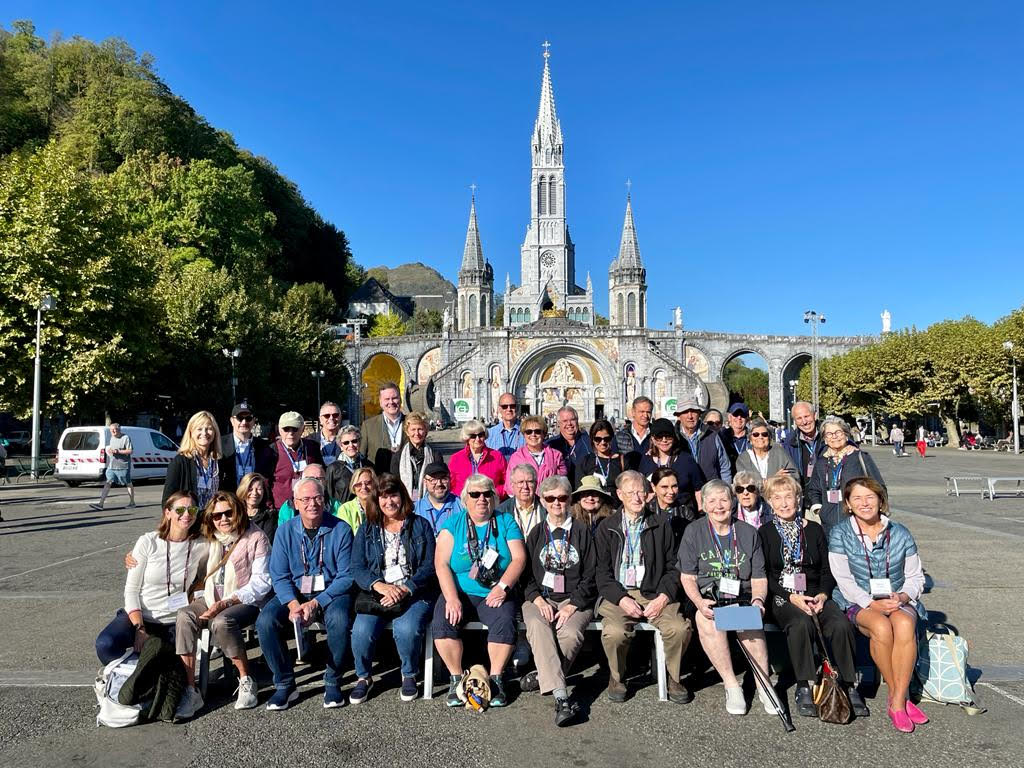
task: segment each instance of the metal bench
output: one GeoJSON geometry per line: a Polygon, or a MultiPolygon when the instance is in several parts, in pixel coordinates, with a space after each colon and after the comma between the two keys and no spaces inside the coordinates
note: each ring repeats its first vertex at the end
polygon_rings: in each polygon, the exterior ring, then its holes
{"type": "Polygon", "coordinates": [[[972,493],[979,492],[982,499],[989,491],[989,478],[978,476],[945,476],[946,486],[946,495],[952,495],[959,497],[962,493],[972,493]],[[966,482],[979,484],[978,488],[970,488],[964,489],[959,486],[966,482]]]}
{"type": "Polygon", "coordinates": [[[989,499],[993,501],[997,493],[1000,493],[996,486],[1000,483],[1014,483],[1013,489],[1001,491],[1003,493],[1011,494],[1018,497],[1024,494],[1024,477],[991,477],[987,478],[989,499]]]}

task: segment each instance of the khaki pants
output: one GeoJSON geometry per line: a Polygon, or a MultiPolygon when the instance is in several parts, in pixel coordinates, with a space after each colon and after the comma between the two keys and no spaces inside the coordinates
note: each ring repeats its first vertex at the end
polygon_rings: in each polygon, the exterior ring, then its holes
{"type": "MultiPolygon", "coordinates": [[[[557,630],[554,622],[549,624],[542,616],[538,607],[531,601],[526,601],[521,608],[528,641],[531,648],[538,673],[538,679],[541,693],[548,693],[558,688],[566,688],[566,674],[583,644],[586,627],[590,623],[593,613],[589,610],[578,610],[557,630]]],[[[556,612],[569,603],[568,599],[558,602],[547,599],[547,603],[556,612]]]]}
{"type": "MultiPolygon", "coordinates": [[[[664,643],[666,668],[670,679],[679,682],[682,656],[690,641],[693,631],[692,623],[679,613],[679,603],[670,602],[656,620],[634,619],[626,615],[618,605],[605,600],[600,603],[598,611],[602,618],[603,629],[601,635],[602,644],[608,660],[611,680],[618,683],[624,683],[628,650],[635,634],[636,623],[648,622],[660,632],[664,643]]],[[[643,596],[640,591],[634,589],[627,592],[643,609],[652,601],[643,596]]]]}
{"type": "MultiPolygon", "coordinates": [[[[254,624],[259,614],[259,609],[256,605],[240,604],[229,607],[215,616],[208,624],[214,642],[228,658],[239,658],[245,653],[245,646],[242,636],[242,629],[254,624]]],[[[176,654],[181,655],[195,655],[197,648],[197,643],[201,630],[198,616],[208,609],[204,597],[199,596],[185,608],[179,610],[176,616],[176,654]]]]}

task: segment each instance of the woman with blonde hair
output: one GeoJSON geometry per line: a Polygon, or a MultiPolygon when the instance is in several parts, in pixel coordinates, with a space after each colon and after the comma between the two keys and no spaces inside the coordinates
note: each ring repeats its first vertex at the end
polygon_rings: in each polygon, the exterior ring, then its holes
{"type": "Polygon", "coordinates": [[[199,411],[189,419],[177,454],[168,466],[161,503],[166,504],[169,497],[176,492],[187,492],[198,502],[198,506],[203,509],[219,488],[219,476],[218,461],[221,457],[221,436],[214,417],[209,411],[199,411]]]}
{"type": "Polygon", "coordinates": [[[351,498],[339,507],[336,516],[346,521],[352,530],[354,535],[367,517],[367,510],[372,509],[377,510],[378,478],[376,473],[372,467],[361,467],[353,471],[349,486],[351,498]]]}
{"type": "Polygon", "coordinates": [[[418,412],[412,412],[405,417],[402,424],[408,441],[392,456],[390,473],[399,478],[406,488],[413,502],[417,502],[426,492],[424,485],[425,468],[441,458],[427,443],[427,437],[429,426],[425,416],[418,412]]]}

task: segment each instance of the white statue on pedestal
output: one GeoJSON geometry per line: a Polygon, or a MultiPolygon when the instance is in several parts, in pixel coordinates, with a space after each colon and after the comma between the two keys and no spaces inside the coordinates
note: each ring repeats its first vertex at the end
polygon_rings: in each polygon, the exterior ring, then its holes
{"type": "Polygon", "coordinates": [[[891,314],[886,308],[880,315],[882,322],[882,334],[891,333],[891,314]]]}

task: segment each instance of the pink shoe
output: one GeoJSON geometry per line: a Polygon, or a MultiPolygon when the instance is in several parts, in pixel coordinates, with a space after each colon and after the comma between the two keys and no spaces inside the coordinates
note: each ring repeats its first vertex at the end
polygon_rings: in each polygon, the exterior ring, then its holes
{"type": "Polygon", "coordinates": [[[888,710],[888,715],[894,727],[899,731],[905,733],[912,733],[915,727],[913,722],[908,715],[906,711],[898,711],[894,710],[890,707],[888,710]]]}
{"type": "Polygon", "coordinates": [[[913,723],[918,725],[928,723],[930,718],[918,707],[913,702],[908,699],[906,702],[906,712],[908,716],[913,723]]]}

